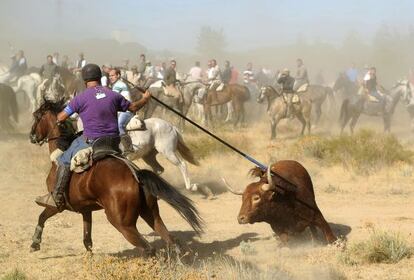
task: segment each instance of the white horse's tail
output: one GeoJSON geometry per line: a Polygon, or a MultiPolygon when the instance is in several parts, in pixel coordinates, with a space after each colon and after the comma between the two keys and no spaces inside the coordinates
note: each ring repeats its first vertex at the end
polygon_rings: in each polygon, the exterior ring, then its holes
{"type": "Polygon", "coordinates": [[[178,137],[177,145],[177,149],[182,158],[188,162],[194,165],[199,165],[199,163],[195,158],[193,154],[186,144],[185,143],[182,137],[182,136],[176,128],[173,128],[176,130],[178,137]]]}

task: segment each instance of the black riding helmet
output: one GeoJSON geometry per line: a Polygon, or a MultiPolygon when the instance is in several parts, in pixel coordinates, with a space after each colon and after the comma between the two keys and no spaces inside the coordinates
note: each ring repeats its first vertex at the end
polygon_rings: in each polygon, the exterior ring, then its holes
{"type": "Polygon", "coordinates": [[[86,64],[82,69],[82,77],[85,82],[96,81],[100,81],[102,74],[101,70],[99,66],[95,64],[86,64]]]}

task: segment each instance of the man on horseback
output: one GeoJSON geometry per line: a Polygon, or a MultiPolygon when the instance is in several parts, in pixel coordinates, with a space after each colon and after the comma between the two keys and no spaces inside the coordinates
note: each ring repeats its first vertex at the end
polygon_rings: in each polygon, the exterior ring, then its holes
{"type": "Polygon", "coordinates": [[[289,69],[285,68],[279,75],[277,81],[277,83],[281,85],[282,87],[282,92],[286,101],[287,105],[287,109],[286,116],[289,118],[293,116],[292,111],[293,111],[292,106],[292,100],[294,92],[293,88],[294,86],[295,80],[294,78],[290,76],[290,72],[289,69]]]}
{"type": "Polygon", "coordinates": [[[217,94],[218,88],[221,84],[221,74],[220,69],[215,59],[211,59],[210,62],[210,67],[208,70],[207,76],[208,90],[212,92],[212,97],[213,103],[217,103],[217,94]]]}
{"type": "Polygon", "coordinates": [[[295,83],[293,89],[296,92],[303,86],[307,84],[309,84],[309,82],[307,70],[304,64],[303,65],[303,60],[299,58],[298,60],[297,58],[297,70],[295,79],[295,83]]]}
{"type": "Polygon", "coordinates": [[[376,68],[371,66],[369,70],[366,74],[363,81],[363,86],[367,93],[376,99],[384,106],[385,106],[385,98],[378,91],[377,87],[377,83],[376,68]]]}
{"type": "Polygon", "coordinates": [[[227,59],[225,62],[224,68],[222,72],[221,79],[222,77],[222,82],[226,85],[228,85],[232,77],[232,66],[231,68],[230,63],[227,59]]]}
{"type": "MultiPolygon", "coordinates": [[[[130,120],[133,116],[132,112],[127,111],[123,112],[118,112],[118,127],[122,145],[124,149],[124,153],[128,153],[133,152],[133,148],[131,139],[126,130],[126,126],[130,120]]],[[[121,72],[119,68],[116,68],[109,71],[109,79],[111,86],[112,90],[120,94],[127,100],[131,103],[131,99],[129,89],[127,85],[121,78],[121,72]]]]}
{"type": "Polygon", "coordinates": [[[103,137],[119,137],[118,118],[118,111],[126,112],[127,110],[134,112],[140,109],[147,103],[150,98],[149,92],[143,93],[143,98],[138,101],[132,103],[119,94],[101,85],[101,79],[102,75],[100,67],[95,64],[87,64],[82,69],[82,77],[86,85],[86,89],[82,94],[76,95],[64,109],[64,110],[57,115],[57,126],[62,126],[65,121],[74,113],[78,113],[83,122],[84,130],[83,134],[74,140],[68,149],[61,154],[57,159],[56,183],[52,195],[54,202],[49,199],[49,194],[38,198],[36,201],[39,205],[56,207],[60,211],[64,211],[65,205],[64,192],[70,182],[71,174],[70,165],[72,157],[79,151],[86,148],[91,147],[94,141],[103,137]]]}
{"type": "Polygon", "coordinates": [[[200,66],[200,62],[198,61],[196,61],[194,66],[190,69],[188,75],[189,73],[189,79],[190,77],[191,81],[201,81],[203,77],[202,77],[203,72],[201,67],[200,66]]]}
{"type": "Polygon", "coordinates": [[[26,73],[28,67],[27,66],[27,61],[24,55],[24,54],[23,50],[19,50],[16,54],[12,56],[12,64],[9,71],[10,71],[10,75],[8,79],[8,81],[12,82],[16,81],[22,76],[26,73]]]}
{"type": "Polygon", "coordinates": [[[173,97],[181,101],[182,101],[182,96],[181,94],[176,87],[177,80],[176,75],[176,61],[171,59],[170,63],[170,67],[165,71],[164,78],[164,82],[166,86],[165,89],[165,94],[168,96],[173,97]]]}
{"type": "Polygon", "coordinates": [[[53,62],[53,58],[52,55],[48,55],[47,58],[47,62],[41,66],[39,73],[43,80],[42,84],[40,86],[41,91],[43,97],[44,92],[46,92],[50,86],[55,75],[58,74],[58,66],[53,62]]]}

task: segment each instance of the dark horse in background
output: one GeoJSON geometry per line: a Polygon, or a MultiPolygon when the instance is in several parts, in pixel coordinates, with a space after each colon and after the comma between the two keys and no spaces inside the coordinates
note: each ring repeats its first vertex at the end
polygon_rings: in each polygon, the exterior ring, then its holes
{"type": "Polygon", "coordinates": [[[14,126],[12,122],[18,122],[18,107],[17,102],[16,95],[12,88],[8,85],[0,83],[0,129],[6,131],[10,131],[14,130],[14,126]]]}
{"type": "MultiPolygon", "coordinates": [[[[154,250],[138,231],[136,225],[138,217],[141,216],[152,229],[167,243],[168,247],[179,251],[176,241],[170,234],[160,216],[157,198],[164,200],[176,210],[192,227],[198,233],[202,231],[202,221],[192,201],[184,196],[168,183],[153,172],[146,170],[135,170],[137,180],[129,167],[122,160],[112,157],[107,157],[94,163],[88,171],[81,173],[73,173],[66,196],[74,211],[81,213],[83,217],[84,233],[84,247],[90,251],[92,247],[91,229],[92,221],[92,211],[104,209],[109,222],[133,245],[144,255],[153,255],[154,250]]],[[[34,114],[34,123],[30,133],[31,142],[37,144],[48,143],[50,154],[57,148],[57,141],[65,132],[65,128],[56,125],[57,115],[62,109],[64,102],[53,103],[47,100],[34,114]]],[[[56,208],[46,207],[40,215],[33,238],[33,242],[31,246],[32,251],[39,250],[45,221],[59,212],[56,208]]],[[[56,182],[56,164],[53,162],[46,181],[48,192],[52,192],[56,182]]]]}
{"type": "Polygon", "coordinates": [[[348,79],[345,74],[341,73],[335,82],[334,87],[334,91],[342,90],[344,97],[341,107],[339,120],[342,134],[345,127],[350,120],[350,130],[352,134],[354,132],[354,128],[359,118],[362,113],[371,116],[377,116],[383,118],[385,132],[390,132],[391,123],[391,119],[397,104],[401,98],[406,99],[407,96],[411,96],[411,89],[408,81],[398,81],[388,94],[384,95],[385,101],[385,105],[380,102],[372,101],[368,100],[368,96],[366,94],[358,95],[359,86],[348,79]]]}

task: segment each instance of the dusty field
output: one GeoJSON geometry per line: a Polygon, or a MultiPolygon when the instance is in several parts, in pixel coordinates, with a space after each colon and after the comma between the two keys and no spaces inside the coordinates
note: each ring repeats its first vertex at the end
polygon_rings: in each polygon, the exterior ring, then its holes
{"type": "MultiPolygon", "coordinates": [[[[253,166],[235,154],[211,151],[201,161],[201,166],[190,168],[192,181],[210,187],[216,194],[215,199],[209,200],[202,195],[186,192],[176,167],[161,159],[167,171],[162,175],[194,200],[206,223],[205,234],[200,238],[195,236],[188,225],[171,208],[161,201],[161,214],[168,228],[194,251],[192,255],[194,266],[222,255],[228,260],[246,263],[262,271],[275,272],[282,278],[305,279],[414,279],[414,258],[405,259],[395,264],[368,264],[348,265],[340,261],[341,248],[312,243],[306,231],[300,240],[295,241],[287,248],[282,248],[278,239],[274,237],[269,226],[265,224],[239,225],[236,219],[241,202],[240,198],[226,192],[219,179],[224,176],[231,184],[241,189],[251,180],[246,173],[253,166]]],[[[110,225],[102,211],[93,213],[93,226],[94,256],[86,256],[82,241],[82,219],[80,215],[65,212],[49,220],[45,227],[41,251],[30,254],[29,248],[38,216],[42,209],[34,203],[34,198],[45,191],[44,182],[49,165],[46,147],[40,148],[29,143],[27,136],[27,124],[20,126],[21,134],[0,138],[0,277],[16,268],[25,273],[29,279],[102,279],[101,275],[91,275],[90,263],[95,259],[110,256],[117,258],[124,256],[134,256],[133,247],[110,225]]],[[[299,159],[308,170],[313,178],[317,202],[322,212],[338,235],[344,235],[350,244],[367,238],[373,228],[399,232],[406,237],[410,245],[414,246],[414,191],[412,165],[400,164],[378,170],[372,175],[359,175],[341,166],[323,166],[316,160],[304,157],[299,159]]],[[[234,132],[227,128],[221,135],[236,145],[241,145],[256,158],[266,163],[271,160],[291,158],[287,148],[295,143],[295,133],[281,129],[281,139],[271,143],[268,139],[267,121],[260,124],[234,132]]],[[[162,248],[162,242],[143,221],[139,219],[138,228],[155,247],[162,248]]],[[[404,145],[414,148],[408,134],[398,127],[395,132],[402,136],[404,145]]],[[[193,141],[201,136],[188,133],[183,138],[193,141]]],[[[315,131],[320,134],[330,128],[326,126],[315,131]]],[[[221,279],[220,271],[214,275],[221,279]]],[[[141,167],[145,164],[138,162],[141,167]]]]}

